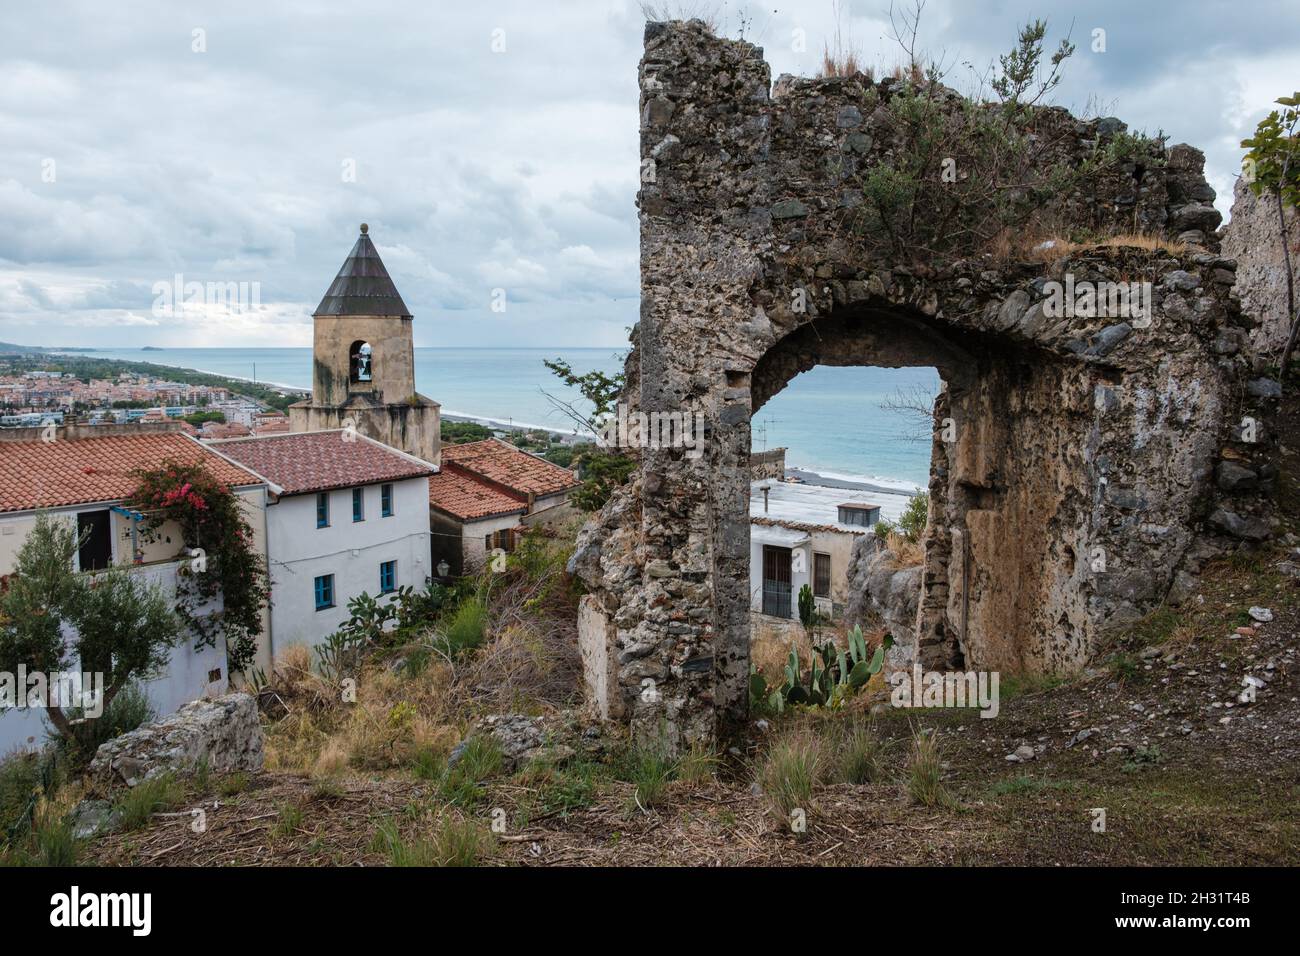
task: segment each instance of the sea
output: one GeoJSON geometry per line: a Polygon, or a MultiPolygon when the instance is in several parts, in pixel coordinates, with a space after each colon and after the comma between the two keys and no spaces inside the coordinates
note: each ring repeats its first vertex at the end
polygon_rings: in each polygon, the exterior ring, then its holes
{"type": "MultiPolygon", "coordinates": [[[[921,419],[896,407],[899,395],[912,396],[921,391],[937,395],[940,379],[934,368],[816,367],[798,376],[759,411],[752,421],[752,449],[787,447],[786,466],[836,481],[920,491],[927,481],[930,451],[929,428],[921,419]]],[[[543,360],[564,359],[578,375],[599,369],[611,375],[622,370],[624,354],[608,348],[425,348],[415,348],[416,383],[421,393],[441,403],[444,416],[490,421],[520,428],[539,427],[570,435],[578,427],[561,406],[566,402],[581,408],[583,399],[546,368],[543,360]]],[[[190,369],[288,387],[310,389],[313,351],[309,348],[120,348],[80,351],[76,354],[190,369]]]]}

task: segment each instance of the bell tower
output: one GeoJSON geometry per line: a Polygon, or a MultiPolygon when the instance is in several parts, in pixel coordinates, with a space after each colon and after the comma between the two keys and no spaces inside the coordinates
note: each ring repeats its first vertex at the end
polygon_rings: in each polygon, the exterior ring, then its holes
{"type": "Polygon", "coordinates": [[[352,427],[364,435],[439,465],[440,405],[416,392],[415,381],[412,315],[394,285],[363,222],[357,240],[314,314],[313,385],[311,398],[289,407],[290,428],[294,431],[313,431],[352,427]]]}

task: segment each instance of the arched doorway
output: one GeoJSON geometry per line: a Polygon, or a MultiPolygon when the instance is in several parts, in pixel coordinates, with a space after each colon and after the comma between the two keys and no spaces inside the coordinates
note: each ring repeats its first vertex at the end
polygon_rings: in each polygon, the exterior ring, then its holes
{"type": "MultiPolygon", "coordinates": [[[[1272,446],[1241,421],[1264,421],[1270,413],[1245,385],[1253,370],[1235,345],[1247,323],[1230,294],[1234,264],[1215,255],[1215,239],[1048,244],[1033,258],[1002,257],[972,239],[937,256],[927,247],[873,242],[854,230],[852,211],[868,199],[851,167],[888,168],[895,148],[888,115],[867,114],[894,93],[889,79],[781,80],[774,95],[760,49],[717,38],[696,22],[648,25],[642,70],[641,313],[627,365],[626,403],[635,411],[703,421],[704,449],[634,447],[639,468],[581,533],[572,566],[588,585],[578,621],[587,683],[602,714],[628,721],[635,735],[674,747],[736,734],[747,717],[749,664],[749,469],[752,415],[802,369],[818,364],[931,365],[946,383],[936,407],[924,566],[913,641],[891,652],[891,665],[1065,673],[1082,666],[1112,624],[1135,619],[1183,586],[1209,556],[1269,534],[1266,496],[1215,482],[1216,470],[1226,458],[1266,469],[1272,446]],[[1144,278],[1145,311],[1058,311],[1061,290],[1127,282],[1144,278]]],[[[1057,200],[1063,218],[1117,234],[1145,222],[1164,235],[1188,219],[1206,189],[1198,151],[1175,145],[1145,174],[1137,196],[1131,171],[1102,175],[1057,200]]],[[[1082,163],[1102,131],[1056,110],[1032,116],[1082,163]]]]}

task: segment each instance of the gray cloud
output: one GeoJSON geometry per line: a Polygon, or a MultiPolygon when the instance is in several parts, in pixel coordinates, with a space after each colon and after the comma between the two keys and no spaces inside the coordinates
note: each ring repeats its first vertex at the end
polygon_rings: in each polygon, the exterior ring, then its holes
{"type": "MultiPolygon", "coordinates": [[[[419,345],[620,345],[637,312],[637,68],[643,19],[632,1],[444,3],[229,2],[217,8],[158,0],[123,9],[85,0],[9,12],[0,41],[0,339],[36,344],[303,345],[310,343],[310,315],[365,220],[415,317],[419,345]],[[191,281],[258,281],[262,307],[247,314],[153,314],[152,286],[179,273],[191,281]],[[491,311],[492,290],[501,287],[509,297],[505,315],[491,311]],[[490,49],[497,30],[506,50],[490,49]]],[[[921,46],[953,66],[948,81],[960,88],[1014,40],[1016,26],[1032,14],[1050,19],[1055,37],[1070,29],[1079,47],[1055,100],[1079,111],[1099,102],[1134,126],[1201,146],[1225,213],[1243,137],[1300,73],[1300,10],[1280,0],[1252,5],[1205,0],[1178,3],[930,0],[922,24],[921,46]],[[1093,28],[1106,30],[1105,54],[1088,49],[1093,28]]],[[[808,0],[776,8],[755,3],[717,3],[722,30],[763,44],[775,72],[813,72],[834,25],[831,0],[808,0]],[[803,53],[791,43],[797,29],[808,38],[803,53]]],[[[886,0],[846,2],[844,24],[867,61],[890,67],[902,54],[887,33],[886,0]]]]}

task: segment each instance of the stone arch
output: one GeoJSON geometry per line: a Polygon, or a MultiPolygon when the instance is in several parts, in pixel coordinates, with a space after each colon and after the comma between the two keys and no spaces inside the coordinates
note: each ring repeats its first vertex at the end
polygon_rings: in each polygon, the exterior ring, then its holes
{"type": "MultiPolygon", "coordinates": [[[[1268,535],[1271,431],[1264,423],[1245,440],[1242,419],[1266,423],[1272,410],[1245,346],[1246,318],[1232,293],[1234,262],[1220,257],[1198,151],[1176,145],[1151,162],[1097,174],[1058,199],[1063,221],[1102,235],[1140,228],[1189,243],[1068,244],[1029,259],[997,256],[972,243],[941,257],[919,247],[884,251],[845,232],[843,213],[862,201],[845,169],[890,166],[900,148],[885,108],[864,116],[864,102],[887,103],[896,80],[782,78],[772,92],[762,51],[745,42],[720,40],[695,22],[648,25],[642,66],[641,314],[627,363],[626,405],[635,412],[701,415],[707,436],[702,455],[683,448],[632,448],[639,468],[580,534],[573,566],[589,586],[578,621],[588,685],[601,713],[671,747],[735,734],[746,717],[749,662],[748,479],[751,416],[798,372],[817,364],[927,364],[938,368],[947,386],[935,406],[936,426],[930,480],[930,519],[915,629],[891,654],[889,665],[1058,673],[1080,669],[1112,625],[1133,619],[1187,587],[1207,557],[1268,535]],[[1067,290],[1136,278],[1147,282],[1148,308],[1136,316],[1058,310],[1067,290]]],[[[1067,163],[1090,153],[1118,121],[1080,122],[1061,109],[1033,114],[1036,132],[1051,128],[1067,163]]]]}
{"type": "Polygon", "coordinates": [[[362,340],[356,340],[349,347],[349,381],[353,384],[368,385],[374,381],[374,360],[373,349],[369,342],[362,340]]]}

